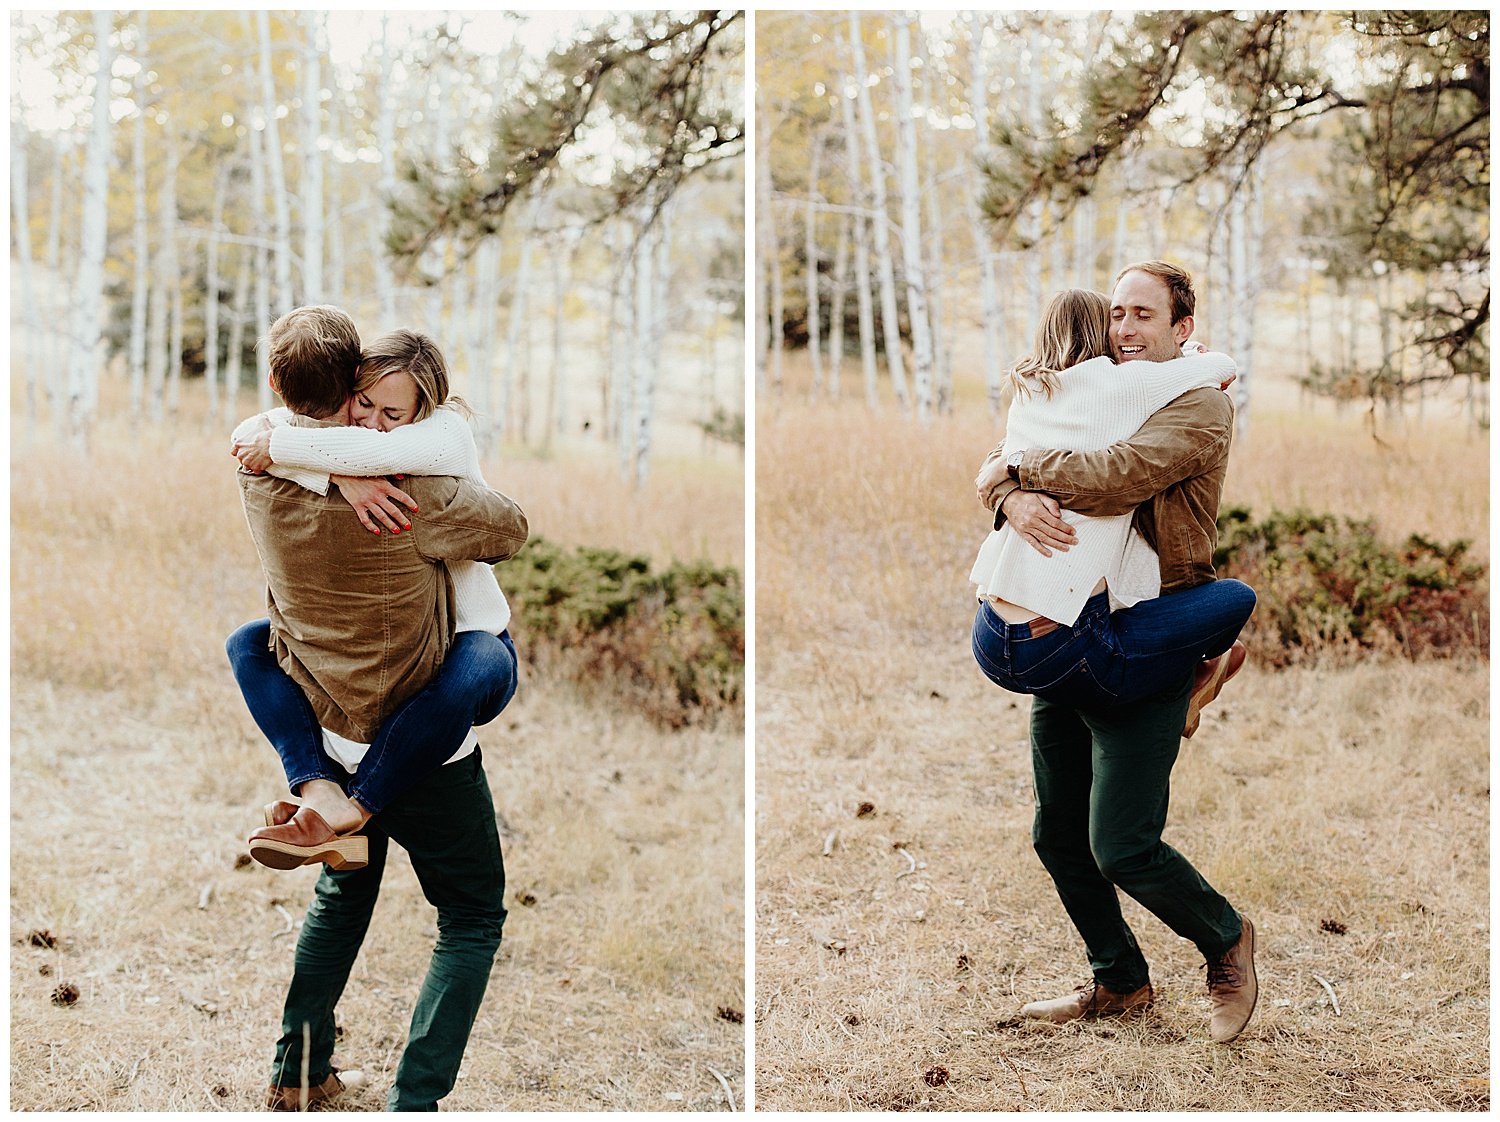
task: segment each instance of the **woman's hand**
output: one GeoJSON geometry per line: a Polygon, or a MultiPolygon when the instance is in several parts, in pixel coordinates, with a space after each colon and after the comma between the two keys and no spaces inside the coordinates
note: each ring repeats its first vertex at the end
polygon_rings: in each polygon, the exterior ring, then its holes
{"type": "Polygon", "coordinates": [[[253,474],[264,474],[273,463],[269,448],[271,435],[270,428],[265,428],[248,442],[238,442],[232,446],[232,452],[247,471],[253,474]]]}
{"type": "Polygon", "coordinates": [[[1007,466],[1003,452],[991,459],[981,470],[975,479],[976,492],[979,502],[988,510],[994,509],[993,489],[1007,479],[1007,466]]]}
{"type": "Polygon", "coordinates": [[[408,495],[382,477],[356,477],[333,475],[330,480],[338,485],[341,494],[356,512],[364,526],[373,533],[380,534],[382,525],[392,533],[411,528],[409,517],[396,502],[403,503],[415,513],[419,505],[408,495]]]}

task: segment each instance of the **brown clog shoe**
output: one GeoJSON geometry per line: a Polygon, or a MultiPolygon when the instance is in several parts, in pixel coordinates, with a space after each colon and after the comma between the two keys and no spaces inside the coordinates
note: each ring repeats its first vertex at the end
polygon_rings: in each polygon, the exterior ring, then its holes
{"type": "Polygon", "coordinates": [[[267,867],[284,870],[319,862],[325,863],[333,870],[359,868],[368,864],[368,839],[362,835],[338,835],[319,814],[307,806],[298,809],[294,817],[286,823],[257,829],[249,838],[250,857],[267,867]]]}
{"type": "Polygon", "coordinates": [[[275,826],[284,824],[290,821],[302,805],[299,799],[292,798],[275,800],[264,805],[263,810],[264,826],[275,826]]]}
{"type": "Polygon", "coordinates": [[[268,1088],[266,1102],[270,1110],[280,1112],[291,1112],[314,1109],[320,1104],[342,1093],[346,1088],[336,1072],[332,1072],[321,1084],[304,1089],[299,1085],[283,1086],[273,1085],[268,1088]]]}
{"type": "Polygon", "coordinates": [[[1218,696],[1224,685],[1239,672],[1247,658],[1247,649],[1241,641],[1235,640],[1228,652],[1218,658],[1206,680],[1196,687],[1191,697],[1182,736],[1190,739],[1198,729],[1203,709],[1218,696]]]}

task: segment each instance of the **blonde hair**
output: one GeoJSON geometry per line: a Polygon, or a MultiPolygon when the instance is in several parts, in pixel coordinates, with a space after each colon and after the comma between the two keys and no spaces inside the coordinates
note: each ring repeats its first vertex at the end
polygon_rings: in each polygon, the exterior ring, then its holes
{"type": "Polygon", "coordinates": [[[326,417],[342,409],[351,392],[361,360],[360,340],[353,322],[346,313],[333,305],[302,306],[278,318],[271,326],[268,338],[268,366],[277,392],[291,411],[314,417],[326,417]]]}
{"type": "Polygon", "coordinates": [[[472,412],[463,400],[449,394],[449,376],[445,360],[435,342],[428,335],[409,329],[397,329],[379,337],[365,349],[360,360],[354,384],[354,392],[365,392],[390,373],[405,372],[412,376],[417,388],[417,404],[412,420],[419,421],[429,416],[440,405],[451,404],[467,415],[472,412]]]}
{"type": "Polygon", "coordinates": [[[1058,376],[1061,371],[1092,358],[1107,354],[1110,317],[1110,300],[1100,292],[1072,288],[1054,296],[1043,312],[1031,354],[1018,360],[1009,374],[1018,395],[1029,398],[1038,383],[1045,396],[1049,399],[1060,385],[1058,376]]]}

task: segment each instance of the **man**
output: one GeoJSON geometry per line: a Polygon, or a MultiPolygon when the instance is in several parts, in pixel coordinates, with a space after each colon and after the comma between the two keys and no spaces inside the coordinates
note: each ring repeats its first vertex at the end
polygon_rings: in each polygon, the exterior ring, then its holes
{"type": "MultiPolygon", "coordinates": [[[[1255,1008],[1254,929],[1183,857],[1162,841],[1171,775],[1191,702],[1205,703],[1244,657],[1241,645],[1209,669],[1154,698],[1108,710],[1078,710],[1034,698],[1031,731],[1037,803],[1032,841],[1090,955],[1093,980],[1072,994],[1023,1006],[1023,1015],[1058,1022],[1142,1011],[1153,999],[1148,966],[1121,913],[1116,888],[1121,888],[1204,954],[1212,1006],[1210,1035],[1225,1044],[1241,1034],[1255,1008]]],[[[1038,551],[1066,550],[1077,537],[1060,515],[1060,507],[1096,517],[1135,513],[1134,525],[1159,554],[1163,596],[1212,580],[1217,515],[1233,428],[1233,409],[1227,396],[1216,389],[1191,390],[1158,412],[1130,439],[1093,453],[1032,449],[1003,456],[997,448],[976,481],[981,499],[1038,551]]],[[[1110,348],[1116,360],[1163,361],[1177,356],[1192,333],[1195,299],[1189,275],[1169,263],[1146,262],[1121,271],[1111,298],[1110,348]]]]}
{"type": "MultiPolygon", "coordinates": [[[[418,505],[404,533],[371,535],[335,489],[322,496],[284,479],[239,473],[246,513],[267,580],[276,658],[306,694],[319,723],[351,740],[366,741],[401,703],[418,704],[436,679],[452,641],[452,590],[444,560],[504,560],[524,544],[528,526],[518,506],[498,493],[449,477],[410,478],[404,487],[418,505]]],[[[267,1102],[274,1109],[293,1110],[321,1102],[344,1089],[330,1064],[335,1034],[334,1010],[370,922],[390,840],[407,850],[426,897],[437,908],[439,935],[388,1101],[390,1110],[432,1110],[451,1089],[487,983],[504,920],[504,874],[492,802],[477,746],[469,738],[451,759],[366,824],[369,863],[321,873],[298,943],[267,1102]]],[[[303,308],[284,317],[271,329],[273,384],[300,425],[339,424],[360,350],[352,322],[335,308],[303,308]]],[[[508,688],[472,690],[464,724],[493,718],[514,690],[513,675],[508,688]]]]}

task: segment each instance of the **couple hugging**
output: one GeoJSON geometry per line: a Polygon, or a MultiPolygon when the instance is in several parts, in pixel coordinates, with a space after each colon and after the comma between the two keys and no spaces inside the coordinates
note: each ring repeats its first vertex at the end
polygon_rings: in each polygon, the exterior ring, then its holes
{"type": "Polygon", "coordinates": [[[450,397],[445,360],[430,337],[408,330],[391,331],[363,350],[352,320],[336,307],[298,307],[272,324],[269,339],[270,383],[286,406],[242,423],[232,436],[244,508],[267,583],[268,618],[243,625],[226,641],[233,672],[255,721],[280,756],[293,799],[272,801],[249,843],[252,858],[275,869],[324,864],[299,938],[267,1102],[275,1110],[305,1109],[345,1089],[333,1068],[334,1012],[372,917],[390,840],[406,849],[427,900],[437,909],[439,935],[388,1101],[391,1110],[432,1110],[451,1089],[489,978],[504,919],[504,874],[494,809],[473,727],[493,720],[516,692],[518,660],[507,629],[510,611],[490,566],[519,551],[529,532],[523,511],[485,483],[462,401],[450,397]],[[405,475],[403,488],[382,477],[405,475]]]}
{"type": "Polygon", "coordinates": [[[1147,963],[1120,911],[1118,887],[1204,953],[1211,1004],[1210,1037],[1225,1044],[1240,1035],[1255,1009],[1254,928],[1181,854],[1163,842],[1171,773],[1183,738],[1196,732],[1201,712],[1246,660],[1238,635],[1254,610],[1256,594],[1240,581],[1215,579],[1212,553],[1234,419],[1226,389],[1236,376],[1233,361],[1191,343],[1195,297],[1189,276],[1176,266],[1154,260],[1121,270],[1111,297],[1079,289],[1058,294],[1045,309],[1033,351],[1012,370],[1015,392],[1004,440],[990,455],[975,482],[981,502],[995,512],[995,529],[984,542],[970,576],[980,600],[972,631],[972,653],[986,676],[1006,690],[1035,695],[1029,723],[1035,784],[1034,846],[1087,950],[1093,979],[1072,994],[1023,1006],[1023,1016],[1058,1022],[1143,1011],[1154,999],[1147,963]]]}

